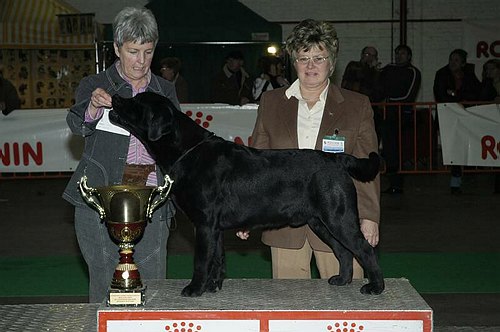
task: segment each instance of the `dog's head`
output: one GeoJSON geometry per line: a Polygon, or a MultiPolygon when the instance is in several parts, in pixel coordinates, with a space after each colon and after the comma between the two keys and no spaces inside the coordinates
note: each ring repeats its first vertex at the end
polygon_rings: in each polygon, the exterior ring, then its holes
{"type": "Polygon", "coordinates": [[[172,102],[166,97],[150,92],[139,93],[134,98],[124,98],[116,94],[112,98],[112,102],[113,108],[109,115],[111,121],[127,130],[144,142],[152,141],[156,141],[173,131],[173,125],[174,113],[176,109],[172,102]]]}

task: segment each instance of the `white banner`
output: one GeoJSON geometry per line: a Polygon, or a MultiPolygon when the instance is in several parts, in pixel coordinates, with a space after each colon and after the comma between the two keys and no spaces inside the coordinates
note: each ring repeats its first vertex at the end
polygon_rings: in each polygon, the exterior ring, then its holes
{"type": "MultiPolygon", "coordinates": [[[[34,109],[30,110],[17,110],[8,115],[0,117],[0,173],[15,172],[59,172],[74,171],[83,150],[83,138],[73,135],[69,129],[66,122],[67,109],[34,109]]],[[[248,145],[252,130],[255,125],[257,105],[233,106],[222,104],[181,104],[182,110],[201,126],[221,137],[240,144],[248,145]]]]}
{"type": "Polygon", "coordinates": [[[463,49],[467,51],[468,55],[468,62],[474,64],[477,77],[481,80],[482,74],[482,67],[485,62],[490,59],[496,58],[500,59],[500,20],[466,20],[463,24],[463,34],[464,38],[463,43],[463,49]]]}
{"type": "Polygon", "coordinates": [[[443,158],[444,165],[454,165],[500,167],[500,105],[493,104],[464,108],[461,104],[451,103],[446,103],[442,104],[438,104],[438,115],[443,158]]]}

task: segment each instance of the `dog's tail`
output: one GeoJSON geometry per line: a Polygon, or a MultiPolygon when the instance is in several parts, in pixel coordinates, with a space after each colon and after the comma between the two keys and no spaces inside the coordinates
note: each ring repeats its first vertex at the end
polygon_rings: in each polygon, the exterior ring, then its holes
{"type": "Polygon", "coordinates": [[[357,158],[351,155],[345,154],[337,154],[338,160],[347,171],[351,177],[359,181],[363,182],[367,182],[372,180],[376,177],[379,172],[380,163],[380,159],[378,154],[374,152],[371,152],[368,158],[357,158]]]}

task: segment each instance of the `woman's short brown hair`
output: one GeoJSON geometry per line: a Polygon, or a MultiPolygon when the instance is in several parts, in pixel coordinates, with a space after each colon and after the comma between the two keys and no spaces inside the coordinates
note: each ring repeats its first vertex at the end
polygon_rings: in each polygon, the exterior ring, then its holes
{"type": "Polygon", "coordinates": [[[297,53],[302,50],[308,51],[310,49],[315,46],[321,49],[326,48],[329,54],[330,61],[333,65],[335,62],[339,47],[339,43],[336,30],[331,23],[323,21],[318,21],[311,19],[307,19],[300,22],[293,30],[286,40],[286,49],[293,61],[295,61],[297,53]]]}

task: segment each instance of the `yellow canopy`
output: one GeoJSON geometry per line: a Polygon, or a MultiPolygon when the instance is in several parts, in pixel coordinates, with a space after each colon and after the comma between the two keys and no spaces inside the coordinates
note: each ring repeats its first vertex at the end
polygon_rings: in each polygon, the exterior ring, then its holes
{"type": "Polygon", "coordinates": [[[94,48],[95,36],[95,26],[93,14],[81,14],[75,9],[61,0],[0,0],[0,49],[39,49],[43,48],[74,49],[94,48]]]}

